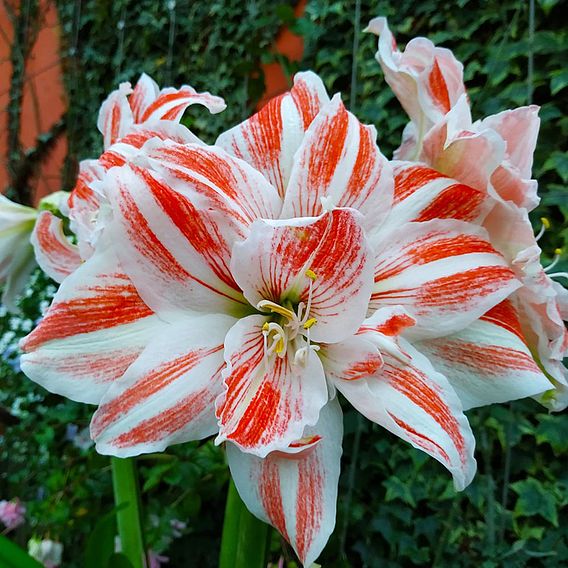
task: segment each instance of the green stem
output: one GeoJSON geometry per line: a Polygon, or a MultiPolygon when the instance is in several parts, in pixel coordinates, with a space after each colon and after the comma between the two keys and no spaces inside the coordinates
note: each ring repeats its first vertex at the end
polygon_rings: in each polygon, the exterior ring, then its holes
{"type": "Polygon", "coordinates": [[[241,499],[232,480],[229,485],[223,529],[219,568],[266,568],[266,553],[269,530],[269,526],[255,517],[250,513],[241,499]]]}
{"type": "Polygon", "coordinates": [[[118,508],[117,513],[117,522],[122,552],[128,559],[134,568],[146,568],[146,559],[141,522],[141,516],[140,501],[136,465],[133,458],[124,459],[112,457],[111,462],[115,503],[118,508]]]}

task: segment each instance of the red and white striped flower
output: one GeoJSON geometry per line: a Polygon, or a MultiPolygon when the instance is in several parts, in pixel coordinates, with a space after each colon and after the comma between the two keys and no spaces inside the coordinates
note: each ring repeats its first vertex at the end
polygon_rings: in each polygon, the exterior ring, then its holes
{"type": "Polygon", "coordinates": [[[533,105],[506,111],[473,123],[460,65],[444,50],[421,38],[411,39],[403,55],[399,53],[384,18],[373,20],[369,30],[380,35],[377,55],[389,84],[400,85],[392,88],[411,119],[403,135],[403,141],[395,156],[408,161],[395,164],[395,203],[398,195],[409,196],[395,206],[394,220],[417,212],[421,221],[427,216],[447,216],[482,224],[488,232],[490,242],[502,254],[522,285],[507,303],[492,310],[464,331],[443,341],[421,343],[420,348],[440,370],[446,374],[459,394],[466,407],[509,400],[511,387],[521,396],[539,393],[533,387],[547,385],[531,354],[538,356],[538,362],[559,389],[546,394],[542,401],[557,411],[568,405],[566,393],[568,373],[562,362],[568,351],[568,332],[564,324],[568,292],[550,278],[552,266],[545,270],[540,263],[540,251],[527,213],[538,205],[537,182],[531,179],[533,155],[539,128],[538,107],[533,105]],[[499,361],[490,369],[484,369],[483,361],[499,361]],[[419,57],[414,55],[418,45],[425,45],[419,57]],[[499,382],[487,380],[491,376],[500,377],[499,382]],[[415,82],[416,90],[410,88],[415,82]]]}
{"type": "Polygon", "coordinates": [[[256,115],[221,136],[214,147],[155,138],[147,142],[134,163],[119,164],[105,172],[102,184],[112,213],[93,256],[66,278],[41,324],[22,342],[22,367],[29,376],[52,391],[99,406],[90,428],[100,452],[123,456],[162,450],[171,444],[217,434],[217,443],[227,442],[230,467],[242,497],[253,512],[280,529],[307,566],[316,559],[334,527],[341,438],[341,410],[334,396],[336,389],[369,418],[441,461],[452,473],[457,488],[466,487],[475,473],[474,440],[459,399],[450,383],[415,346],[463,331],[508,297],[520,286],[504,259],[488,242],[486,232],[475,223],[487,206],[482,194],[476,206],[450,207],[448,183],[420,203],[419,187],[393,184],[392,169],[375,144],[376,129],[360,124],[335,95],[330,101],[319,78],[311,73],[297,74],[293,90],[273,100],[256,115]]]}
{"type": "Polygon", "coordinates": [[[160,90],[155,82],[143,72],[133,90],[129,83],[122,83],[119,88],[111,93],[101,106],[97,125],[103,137],[105,150],[99,158],[81,161],[77,182],[62,212],[69,217],[70,227],[76,238],[76,245],[64,235],[62,220],[49,211],[41,214],[35,227],[32,242],[39,266],[55,281],[60,282],[93,254],[97,242],[107,221],[108,198],[102,189],[100,182],[108,169],[124,164],[138,154],[145,142],[152,138],[168,139],[183,143],[200,143],[199,139],[179,122],[187,108],[195,103],[204,106],[212,113],[219,113],[227,107],[222,99],[207,92],[200,93],[186,84],[178,90],[170,87],[160,90]]]}

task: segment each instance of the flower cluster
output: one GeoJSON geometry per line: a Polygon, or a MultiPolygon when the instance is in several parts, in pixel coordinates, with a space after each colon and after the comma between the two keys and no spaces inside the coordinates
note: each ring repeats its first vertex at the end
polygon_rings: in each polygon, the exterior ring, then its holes
{"type": "Polygon", "coordinates": [[[8,531],[12,530],[23,524],[25,521],[26,508],[17,498],[10,501],[4,500],[0,500],[0,522],[2,522],[8,531]]]}
{"type": "Polygon", "coordinates": [[[241,497],[254,514],[277,528],[308,567],[316,560],[334,528],[342,439],[342,412],[337,391],[363,415],[441,462],[452,473],[457,490],[466,487],[475,475],[474,438],[463,410],[535,395],[556,411],[568,405],[568,374],[561,361],[568,348],[568,294],[540,264],[540,250],[527,215],[538,201],[530,170],[539,122],[536,106],[518,108],[473,123],[460,64],[450,52],[418,37],[400,53],[383,17],[368,26],[379,38],[377,57],[389,83],[410,118],[394,161],[387,160],[377,147],[375,127],[361,124],[336,95],[330,98],[320,78],[310,71],[296,74],[293,88],[207,146],[179,122],[187,106],[198,103],[214,113],[225,109],[221,98],[188,87],[161,89],[145,74],[133,89],[125,83],[102,104],[98,124],[106,149],[99,159],[82,162],[76,187],[58,213],[47,210],[37,214],[31,239],[38,265],[61,285],[43,321],[21,342],[23,372],[47,389],[78,401],[99,405],[89,428],[98,452],[123,457],[164,450],[168,445],[215,435],[217,444],[225,443],[230,470],[241,497]],[[65,231],[66,216],[73,235],[65,231]]]}

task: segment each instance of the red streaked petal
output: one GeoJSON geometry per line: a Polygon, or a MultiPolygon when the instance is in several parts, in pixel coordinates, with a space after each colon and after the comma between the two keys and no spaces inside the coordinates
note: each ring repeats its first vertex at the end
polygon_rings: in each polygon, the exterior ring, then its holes
{"type": "Polygon", "coordinates": [[[353,210],[337,209],[318,218],[306,218],[287,221],[257,221],[251,226],[250,237],[234,246],[231,262],[231,269],[246,298],[254,307],[262,300],[269,300],[279,304],[285,301],[307,303],[311,284],[312,294],[310,317],[316,317],[317,323],[309,330],[313,341],[338,342],[353,334],[358,328],[366,313],[372,281],[372,255],[358,221],[361,217],[353,210]],[[308,269],[317,274],[313,284],[305,274],[308,269]]]}
{"type": "Polygon", "coordinates": [[[178,89],[172,88],[166,88],[161,91],[154,101],[149,104],[142,112],[139,121],[140,123],[158,120],[168,120],[178,122],[182,119],[183,114],[188,107],[194,104],[199,104],[206,107],[213,114],[221,112],[227,108],[224,100],[207,92],[200,93],[190,86],[185,85],[178,89]]]}
{"type": "Polygon", "coordinates": [[[386,224],[397,226],[406,221],[422,222],[437,219],[453,219],[480,224],[494,205],[494,201],[485,193],[446,177],[439,172],[424,165],[411,162],[394,162],[394,203],[386,224]]]}
{"type": "Polygon", "coordinates": [[[384,352],[384,366],[371,377],[355,381],[335,380],[334,384],[353,406],[368,418],[435,458],[451,471],[456,489],[462,490],[470,483],[475,473],[476,463],[473,454],[475,441],[460,401],[447,379],[435,370],[427,359],[407,342],[399,337],[401,350],[398,356],[384,352]]]}
{"type": "Polygon", "coordinates": [[[178,144],[167,141],[163,143],[154,141],[145,146],[145,152],[153,169],[161,173],[171,186],[179,192],[192,198],[198,205],[201,211],[214,210],[231,221],[235,233],[226,238],[232,242],[244,238],[247,232],[247,228],[256,218],[275,218],[279,216],[281,208],[281,200],[274,187],[269,184],[264,177],[242,160],[235,158],[220,148],[193,144],[178,144]]]}
{"type": "Polygon", "coordinates": [[[134,123],[132,112],[127,97],[132,91],[130,83],[122,83],[117,90],[113,91],[102,104],[100,109],[97,123],[97,127],[103,135],[105,149],[128,133],[129,129],[134,123]]]}
{"type": "Polygon", "coordinates": [[[123,272],[109,249],[99,252],[64,280],[46,314],[34,331],[22,340],[20,346],[24,353],[21,360],[22,368],[29,377],[51,391],[80,402],[97,403],[112,382],[118,379],[143,349],[151,337],[160,332],[162,323],[142,301],[132,283],[123,272]]]}
{"type": "Polygon", "coordinates": [[[224,224],[232,221],[212,212],[198,210],[190,199],[169,187],[157,174],[136,166],[126,165],[109,171],[105,180],[113,189],[109,196],[114,206],[114,220],[107,228],[125,270],[133,280],[145,302],[167,320],[175,320],[181,310],[190,310],[213,313],[232,313],[247,305],[234,281],[228,267],[232,242],[228,242],[223,236],[224,224]]]}
{"type": "Polygon", "coordinates": [[[338,343],[321,346],[320,354],[328,380],[358,380],[373,375],[382,367],[383,363],[382,355],[376,346],[363,337],[359,336],[352,336],[338,343]]]}
{"type": "Polygon", "coordinates": [[[383,240],[376,248],[375,283],[369,308],[374,309],[389,305],[402,305],[417,322],[409,331],[413,337],[437,337],[463,329],[516,290],[520,285],[503,257],[494,250],[482,228],[450,219],[407,224],[384,235],[383,240]]]}
{"type": "Polygon", "coordinates": [[[448,112],[465,92],[465,86],[463,82],[463,66],[448,49],[437,47],[429,40],[421,37],[412,39],[406,46],[404,52],[400,52],[384,17],[377,17],[370,22],[367,30],[379,36],[377,58],[382,68],[387,82],[412,121],[425,132],[448,112]]]}
{"type": "Polygon", "coordinates": [[[44,272],[59,283],[67,276],[76,270],[82,262],[77,246],[70,243],[63,231],[63,221],[48,211],[43,211],[39,215],[31,237],[31,242],[33,246],[37,262],[44,272]]]}
{"type": "Polygon", "coordinates": [[[317,559],[333,531],[335,524],[337,489],[340,471],[341,446],[343,433],[341,407],[335,398],[321,410],[317,426],[306,428],[305,435],[319,435],[322,439],[306,454],[283,457],[279,452],[270,454],[264,459],[242,452],[232,444],[227,444],[227,455],[232,476],[241,497],[251,512],[259,518],[275,527],[292,546],[304,566],[311,566],[317,559]]]}
{"type": "Polygon", "coordinates": [[[159,88],[156,82],[149,76],[145,73],[142,73],[130,97],[129,102],[133,114],[134,122],[139,123],[143,122],[142,118],[145,111],[148,107],[158,96],[159,92],[159,88]]]}
{"type": "Polygon", "coordinates": [[[284,198],[293,162],[293,158],[310,124],[322,106],[330,101],[320,78],[312,72],[303,72],[295,75],[293,88],[290,92],[270,100],[259,112],[247,120],[220,135],[216,144],[235,156],[244,160],[263,174],[278,191],[280,196],[284,198]]]}
{"type": "Polygon", "coordinates": [[[284,358],[272,354],[269,360],[265,360],[262,327],[267,318],[259,315],[252,315],[239,320],[227,335],[225,343],[225,359],[228,367],[223,373],[226,388],[216,407],[219,420],[219,435],[215,443],[220,443],[226,440],[235,444],[244,451],[263,457],[272,451],[285,449],[290,443],[302,437],[305,426],[316,424],[321,409],[328,400],[327,386],[321,362],[314,353],[310,352],[305,365],[295,364],[291,345],[284,358]]]}
{"type": "Polygon", "coordinates": [[[215,315],[187,318],[162,329],[162,335],[155,337],[119,381],[113,383],[101,401],[100,405],[91,422],[91,434],[100,453],[125,457],[145,453],[162,451],[170,445],[186,441],[201,439],[217,432],[217,420],[215,414],[215,400],[223,391],[221,372],[225,365],[223,357],[223,343],[228,330],[235,321],[230,317],[215,315]]]}
{"type": "Polygon", "coordinates": [[[504,301],[461,332],[441,338],[421,342],[416,345],[448,379],[460,398],[465,409],[496,403],[500,403],[536,395],[553,388],[551,384],[536,364],[522,336],[517,315],[510,301],[504,301]]]}
{"type": "Polygon", "coordinates": [[[374,127],[361,124],[356,117],[345,109],[339,95],[335,95],[330,103],[322,109],[310,125],[295,157],[281,218],[316,216],[333,207],[349,207],[359,210],[365,218],[364,225],[368,227],[379,225],[389,209],[392,197],[393,183],[390,167],[376,144],[376,131],[374,127]]]}

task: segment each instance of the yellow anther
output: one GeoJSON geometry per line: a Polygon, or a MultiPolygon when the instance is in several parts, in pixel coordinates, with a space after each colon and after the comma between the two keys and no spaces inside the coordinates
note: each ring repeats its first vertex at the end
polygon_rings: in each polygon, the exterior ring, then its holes
{"type": "Polygon", "coordinates": [[[561,248],[557,248],[554,250],[554,254],[557,256],[561,256],[563,253],[563,249],[561,248]]]}
{"type": "Polygon", "coordinates": [[[261,300],[257,305],[257,309],[262,310],[268,310],[274,313],[277,313],[285,317],[289,320],[293,319],[295,315],[293,311],[283,307],[271,301],[267,300],[261,300]]]}
{"type": "Polygon", "coordinates": [[[280,338],[277,342],[275,349],[275,351],[277,354],[281,354],[284,350],[284,342],[282,338],[280,338]]]}
{"type": "Polygon", "coordinates": [[[548,218],[546,217],[541,217],[540,220],[543,226],[546,230],[550,229],[551,225],[551,224],[548,218]]]}
{"type": "Polygon", "coordinates": [[[265,322],[262,327],[262,330],[265,332],[269,331],[269,323],[267,322],[265,322]]]}
{"type": "Polygon", "coordinates": [[[317,319],[313,317],[311,318],[310,318],[303,324],[303,328],[307,330],[308,329],[310,329],[313,325],[317,323],[317,319]]]}
{"type": "Polygon", "coordinates": [[[313,281],[315,281],[317,278],[317,274],[313,271],[311,269],[307,269],[305,273],[306,276],[313,281]]]}

